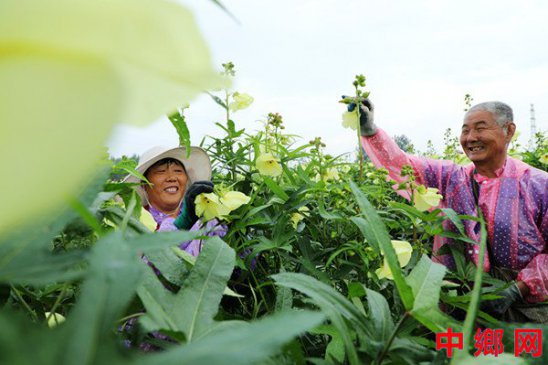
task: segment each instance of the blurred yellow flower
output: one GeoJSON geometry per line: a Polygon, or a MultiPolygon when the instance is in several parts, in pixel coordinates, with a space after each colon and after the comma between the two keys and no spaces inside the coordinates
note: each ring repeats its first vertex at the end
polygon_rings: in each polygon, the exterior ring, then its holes
{"type": "MultiPolygon", "coordinates": [[[[396,252],[396,254],[401,268],[405,267],[409,263],[412,253],[412,247],[408,241],[391,240],[392,244],[396,252]]],[[[385,278],[393,280],[393,275],[388,265],[386,258],[384,258],[383,265],[382,267],[376,270],[376,274],[380,279],[385,278]]]]}
{"type": "Polygon", "coordinates": [[[173,1],[159,0],[59,0],[53,1],[31,0],[1,0],[0,8],[0,140],[0,161],[5,171],[18,171],[18,179],[1,179],[0,191],[11,192],[3,197],[4,208],[0,213],[0,232],[28,220],[37,213],[57,207],[67,196],[79,190],[90,178],[103,151],[104,143],[116,123],[146,124],[173,110],[205,89],[226,84],[212,66],[209,52],[191,13],[173,1]],[[40,183],[31,188],[20,181],[31,181],[40,175],[40,183]],[[13,150],[18,150],[17,159],[10,155],[13,150]],[[22,170],[20,166],[33,166],[22,170]]]}
{"type": "Polygon", "coordinates": [[[229,109],[234,112],[248,108],[253,102],[254,98],[249,95],[250,94],[234,92],[232,98],[233,96],[233,100],[229,105],[229,109]]]}
{"type": "Polygon", "coordinates": [[[279,163],[278,164],[279,160],[269,153],[264,153],[259,156],[256,160],[256,167],[261,175],[271,176],[275,177],[281,175],[283,170],[279,163]]]}
{"type": "Polygon", "coordinates": [[[548,153],[544,153],[540,158],[541,159],[539,159],[542,164],[544,164],[548,165],[548,153]]]}
{"type": "Polygon", "coordinates": [[[438,189],[434,188],[427,188],[421,185],[415,190],[414,199],[414,204],[415,208],[421,211],[425,211],[431,208],[436,207],[440,204],[440,200],[444,197],[438,193],[438,189]]]}
{"type": "Polygon", "coordinates": [[[322,175],[320,179],[320,174],[316,174],[314,181],[315,181],[319,182],[320,180],[324,182],[330,181],[336,181],[340,180],[340,177],[337,169],[335,168],[328,168],[322,175]]]}
{"type": "Polygon", "coordinates": [[[64,322],[66,318],[62,315],[58,313],[44,312],[45,316],[47,320],[48,328],[52,328],[64,322]]]}
{"type": "Polygon", "coordinates": [[[342,114],[342,121],[343,119],[342,126],[345,128],[349,128],[356,131],[359,125],[359,120],[356,112],[355,111],[349,112],[347,111],[342,114]]]}
{"type": "Polygon", "coordinates": [[[299,222],[306,216],[308,216],[309,208],[305,206],[298,208],[298,212],[292,213],[290,220],[293,227],[294,228],[296,229],[299,222]]]}
{"type": "Polygon", "coordinates": [[[141,211],[140,220],[140,221],[143,225],[149,229],[154,232],[155,231],[157,227],[157,223],[154,219],[150,212],[148,211],[143,207],[141,211]]]}
{"type": "Polygon", "coordinates": [[[202,193],[196,197],[195,202],[195,211],[198,218],[203,216],[206,221],[223,216],[228,215],[230,211],[227,207],[220,203],[219,197],[214,193],[202,193]]]}
{"type": "Polygon", "coordinates": [[[241,206],[248,203],[251,198],[240,192],[236,191],[228,191],[221,194],[220,197],[220,203],[226,207],[230,211],[236,210],[241,206]]]}

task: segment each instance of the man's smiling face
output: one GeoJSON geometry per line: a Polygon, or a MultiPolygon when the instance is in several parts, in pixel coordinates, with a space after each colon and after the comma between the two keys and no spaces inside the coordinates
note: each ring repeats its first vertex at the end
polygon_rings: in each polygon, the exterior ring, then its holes
{"type": "Polygon", "coordinates": [[[508,122],[504,129],[496,121],[491,112],[482,110],[479,110],[468,113],[465,118],[462,127],[460,138],[460,142],[464,152],[474,164],[493,167],[493,171],[502,165],[506,157],[506,150],[515,130],[515,126],[512,122],[508,122]]]}

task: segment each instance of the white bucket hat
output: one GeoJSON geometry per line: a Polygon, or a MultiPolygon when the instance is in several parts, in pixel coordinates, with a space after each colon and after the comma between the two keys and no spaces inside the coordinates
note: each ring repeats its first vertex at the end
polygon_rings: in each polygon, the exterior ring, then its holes
{"type": "MultiPolygon", "coordinates": [[[[167,158],[171,158],[180,161],[184,167],[188,178],[187,187],[195,181],[210,180],[212,172],[211,163],[208,155],[201,147],[191,147],[190,156],[186,157],[186,147],[171,148],[162,146],[157,146],[148,150],[141,155],[136,170],[144,175],[147,170],[158,161],[167,158]]],[[[148,198],[143,187],[141,185],[134,188],[139,195],[143,206],[147,205],[148,198]]],[[[128,175],[123,182],[132,183],[141,183],[140,179],[132,175],[128,175]]]]}

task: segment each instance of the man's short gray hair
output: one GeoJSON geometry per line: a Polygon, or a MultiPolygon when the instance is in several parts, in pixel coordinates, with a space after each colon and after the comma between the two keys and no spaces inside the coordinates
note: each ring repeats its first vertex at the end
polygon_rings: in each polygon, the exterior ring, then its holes
{"type": "Polygon", "coordinates": [[[495,119],[498,125],[504,128],[508,122],[513,122],[513,113],[512,108],[508,105],[502,102],[498,101],[488,101],[490,102],[485,102],[475,105],[468,110],[465,116],[466,117],[469,113],[477,111],[487,111],[491,113],[495,119]]]}

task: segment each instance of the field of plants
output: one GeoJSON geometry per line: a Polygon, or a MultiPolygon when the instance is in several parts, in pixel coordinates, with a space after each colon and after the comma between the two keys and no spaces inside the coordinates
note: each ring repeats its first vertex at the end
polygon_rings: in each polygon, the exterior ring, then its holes
{"type": "MultiPolygon", "coordinates": [[[[356,155],[329,156],[320,137],[294,135],[285,128],[283,116],[274,111],[263,118],[257,133],[238,128],[238,111],[250,106],[254,98],[230,88],[230,80],[238,76],[231,62],[224,64],[221,77],[213,71],[199,87],[209,88],[212,105],[224,109],[226,117],[210,127],[222,130],[222,137],[206,137],[201,144],[212,158],[215,190],[210,207],[202,210],[206,218],[218,216],[229,231],[222,239],[204,237],[202,232],[152,232],[145,222],[138,195],[122,178],[128,174],[137,174],[134,158],[111,159],[106,153],[101,161],[81,159],[83,153],[101,150],[102,133],[77,131],[80,125],[108,115],[94,112],[104,99],[78,101],[86,108],[59,111],[34,116],[65,129],[61,142],[74,137],[85,151],[66,157],[67,151],[45,146],[43,160],[34,161],[26,154],[7,162],[7,171],[16,165],[45,164],[39,171],[44,180],[37,192],[47,197],[41,199],[29,193],[21,210],[26,187],[2,185],[4,193],[20,197],[6,197],[0,233],[0,364],[353,364],[548,364],[547,340],[542,358],[518,358],[513,355],[513,338],[505,337],[505,354],[473,357],[473,341],[477,326],[513,331],[516,325],[500,322],[479,310],[480,301],[493,298],[506,286],[466,261],[460,245],[450,248],[458,267],[453,272],[430,260],[434,235],[446,235],[463,244],[469,240],[463,233],[462,220],[479,218],[458,215],[450,209],[436,209],[441,197],[414,182],[411,170],[402,172],[409,180],[395,189],[385,170],[375,168],[362,153],[356,138],[356,155]],[[450,329],[464,333],[464,349],[447,358],[445,351],[435,351],[435,334],[450,329]],[[196,238],[204,239],[203,252],[195,259],[175,245],[196,238]],[[221,203],[231,190],[244,194],[228,213],[221,203]],[[68,187],[62,180],[81,188],[72,195],[57,191],[68,187]],[[462,234],[443,231],[443,222],[449,220],[462,234]],[[144,255],[162,274],[158,275],[141,259],[144,255]],[[77,180],[86,168],[94,171],[93,176],[77,180]],[[81,114],[82,122],[73,121],[81,114]]],[[[540,169],[548,170],[548,137],[539,132],[534,146],[526,150],[514,142],[509,153],[540,169]]],[[[0,117],[19,120],[6,130],[11,137],[28,132],[27,117],[17,114],[16,92],[10,108],[0,103],[0,117]]],[[[426,151],[425,156],[467,163],[450,131],[446,132],[444,152],[426,151]]],[[[169,116],[182,146],[190,146],[190,134],[184,114],[189,104],[169,116]]],[[[46,90],[63,98],[82,87],[77,83],[46,90]]],[[[365,95],[365,78],[359,74],[353,84],[356,99],[365,95]]],[[[37,20],[30,16],[7,21],[15,29],[37,20]]],[[[39,135],[27,141],[1,139],[8,146],[12,143],[41,144],[39,135]]],[[[356,116],[344,113],[340,127],[352,127],[356,116]]],[[[166,87],[166,83],[154,83],[150,72],[145,86],[166,87]]],[[[4,16],[14,8],[0,6],[0,24],[4,16]]],[[[126,104],[113,117],[127,116],[126,104]]],[[[20,72],[17,85],[32,76],[20,72]]],[[[60,44],[66,44],[75,33],[61,37],[60,44]]],[[[0,82],[7,75],[0,63],[0,82]]],[[[126,77],[145,77],[142,70],[126,77]]],[[[200,88],[185,93],[184,101],[200,88]]],[[[482,253],[485,248],[485,230],[483,226],[482,253]]],[[[169,98],[168,92],[156,96],[169,98]]],[[[70,65],[69,56],[63,66],[70,65]]],[[[18,176],[19,183],[27,176],[18,176]]]]}

